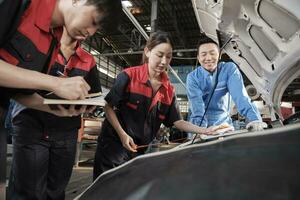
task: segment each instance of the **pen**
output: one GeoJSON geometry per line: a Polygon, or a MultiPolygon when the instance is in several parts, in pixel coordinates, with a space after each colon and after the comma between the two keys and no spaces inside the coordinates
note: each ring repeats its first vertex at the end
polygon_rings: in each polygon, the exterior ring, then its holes
{"type": "Polygon", "coordinates": [[[60,71],[57,71],[56,73],[61,76],[63,77],[67,77],[65,74],[60,71]]]}

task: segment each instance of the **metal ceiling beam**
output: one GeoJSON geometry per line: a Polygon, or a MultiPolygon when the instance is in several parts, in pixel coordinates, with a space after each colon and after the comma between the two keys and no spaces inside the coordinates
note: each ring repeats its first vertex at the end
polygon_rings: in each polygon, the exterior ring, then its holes
{"type": "Polygon", "coordinates": [[[170,1],[170,8],[172,15],[171,13],[172,18],[172,20],[171,20],[173,24],[173,26],[174,26],[178,36],[178,38],[184,48],[188,47],[187,46],[186,43],[187,45],[186,39],[184,34],[182,33],[185,31],[181,29],[183,28],[180,28],[177,18],[178,18],[176,12],[177,14],[175,7],[175,3],[171,0],[170,1]]]}
{"type": "Polygon", "coordinates": [[[136,30],[134,29],[132,30],[127,30],[120,25],[118,29],[121,33],[123,37],[125,37],[129,42],[130,40],[130,44],[126,45],[127,46],[131,48],[135,48],[134,49],[140,46],[138,45],[140,44],[136,44],[134,40],[133,42],[133,39],[128,36],[127,37],[127,32],[130,31],[130,35],[131,34],[133,30],[136,30]]]}
{"type": "MultiPolygon", "coordinates": [[[[134,55],[141,54],[144,52],[142,51],[136,51],[130,52],[126,51],[128,52],[120,52],[104,53],[99,55],[104,56],[110,56],[125,55],[134,55]]],[[[177,50],[173,50],[173,53],[182,52],[195,52],[198,50],[196,49],[179,49],[177,50]]]]}
{"type": "Polygon", "coordinates": [[[133,24],[145,39],[148,40],[149,38],[148,34],[145,31],[136,19],[130,12],[127,8],[126,6],[122,5],[123,9],[123,11],[133,24]]]}
{"type": "MultiPolygon", "coordinates": [[[[117,48],[109,41],[105,38],[103,38],[103,40],[108,46],[112,46],[110,47],[114,50],[112,51],[117,51],[117,48]]],[[[122,56],[118,55],[120,59],[124,61],[129,65],[130,63],[127,59],[122,56]]],[[[101,56],[104,54],[100,54],[97,56],[101,56]]]]}
{"type": "Polygon", "coordinates": [[[152,0],[151,3],[152,3],[151,6],[151,33],[156,31],[157,29],[157,19],[158,13],[157,15],[158,11],[158,2],[159,4],[158,0],[152,0]]]}

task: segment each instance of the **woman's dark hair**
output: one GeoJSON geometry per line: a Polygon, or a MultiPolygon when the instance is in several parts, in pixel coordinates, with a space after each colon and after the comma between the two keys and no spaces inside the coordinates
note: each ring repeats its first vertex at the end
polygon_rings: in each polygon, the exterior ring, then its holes
{"type": "MultiPolygon", "coordinates": [[[[167,43],[171,45],[172,47],[172,44],[169,36],[167,32],[161,31],[159,30],[150,34],[150,38],[148,40],[145,47],[151,50],[156,46],[162,43],[167,43]]],[[[146,56],[144,52],[143,54],[142,63],[146,63],[148,62],[148,58],[146,56]]]]}
{"type": "Polygon", "coordinates": [[[213,43],[217,45],[218,48],[219,46],[217,42],[216,42],[211,38],[205,35],[203,36],[201,36],[199,41],[198,42],[197,48],[198,47],[197,51],[197,55],[199,54],[199,50],[200,46],[204,44],[213,43]]]}
{"type": "Polygon", "coordinates": [[[99,13],[101,13],[101,17],[98,24],[102,30],[108,31],[108,32],[113,30],[116,29],[120,21],[122,11],[122,7],[121,0],[87,0],[87,5],[92,5],[96,7],[99,13]]]}

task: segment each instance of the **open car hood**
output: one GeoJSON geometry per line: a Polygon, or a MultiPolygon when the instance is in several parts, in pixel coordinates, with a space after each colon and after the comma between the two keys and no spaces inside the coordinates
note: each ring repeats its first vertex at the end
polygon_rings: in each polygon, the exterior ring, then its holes
{"type": "Polygon", "coordinates": [[[115,200],[122,199],[126,200],[175,199],[203,199],[207,200],[216,199],[223,199],[227,200],[236,199],[299,199],[300,195],[300,175],[299,171],[300,163],[300,136],[299,132],[300,128],[300,123],[287,126],[262,132],[249,133],[206,143],[193,145],[171,150],[143,155],[125,163],[100,175],[90,187],[86,191],[76,198],[82,200],[98,200],[105,199],[115,200]]]}
{"type": "MultiPolygon", "coordinates": [[[[272,119],[275,117],[275,112],[280,115],[280,104],[282,95],[286,89],[294,80],[300,76],[300,0],[291,0],[287,1],[281,0],[263,0],[259,1],[255,0],[192,0],[195,13],[201,30],[217,41],[221,41],[220,47],[227,41],[229,41],[223,49],[239,67],[253,84],[265,102],[270,106],[272,119]]],[[[300,88],[296,88],[291,95],[297,95],[300,88]]]]}

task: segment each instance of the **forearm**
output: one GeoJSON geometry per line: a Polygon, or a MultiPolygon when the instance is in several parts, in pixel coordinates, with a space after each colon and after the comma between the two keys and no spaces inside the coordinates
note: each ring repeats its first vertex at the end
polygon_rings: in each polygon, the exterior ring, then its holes
{"type": "Polygon", "coordinates": [[[46,112],[52,113],[51,110],[48,105],[43,104],[43,98],[39,95],[36,92],[35,94],[28,96],[30,95],[19,95],[14,97],[14,101],[15,100],[19,103],[29,108],[38,110],[46,112]]]}
{"type": "Polygon", "coordinates": [[[179,120],[175,122],[174,123],[175,127],[183,131],[193,133],[200,133],[198,134],[204,133],[206,132],[206,128],[200,127],[193,124],[189,122],[183,120],[179,120]]]}
{"type": "Polygon", "coordinates": [[[6,87],[20,88],[37,89],[52,91],[54,87],[57,83],[57,77],[50,76],[42,73],[17,67],[6,62],[2,60],[0,60],[0,85],[6,87]]]}
{"type": "Polygon", "coordinates": [[[53,110],[47,105],[43,104],[43,97],[36,93],[34,94],[29,96],[27,95],[18,95],[13,98],[21,104],[29,108],[46,112],[50,113],[59,117],[71,117],[78,116],[86,111],[86,106],[83,106],[79,109],[75,109],[75,105],[70,105],[70,107],[69,108],[65,108],[61,105],[57,105],[58,109],[53,109],[53,110]]]}
{"type": "Polygon", "coordinates": [[[239,113],[245,117],[250,121],[258,120],[262,120],[261,119],[259,112],[254,104],[249,97],[245,88],[242,76],[237,68],[233,68],[235,69],[229,74],[231,74],[227,84],[229,92],[233,99],[234,103],[235,103],[239,113]]]}
{"type": "Polygon", "coordinates": [[[45,74],[38,72],[17,67],[13,65],[9,64],[2,60],[0,60],[0,86],[15,88],[39,89],[42,90],[52,91],[58,96],[68,99],[84,99],[90,90],[90,86],[86,82],[83,77],[79,76],[67,78],[61,78],[45,74]]]}
{"type": "Polygon", "coordinates": [[[119,137],[121,138],[122,135],[126,134],[126,133],[122,127],[117,117],[115,112],[112,107],[108,104],[106,104],[104,108],[105,114],[106,112],[106,117],[110,123],[116,131],[119,137]]]}
{"type": "Polygon", "coordinates": [[[205,117],[203,117],[205,110],[205,104],[203,100],[203,94],[202,90],[199,85],[198,85],[196,80],[190,76],[189,77],[187,80],[187,94],[189,101],[191,115],[190,116],[190,122],[196,125],[206,127],[207,123],[207,121],[205,117]],[[202,124],[201,122],[202,120],[202,124]]]}

